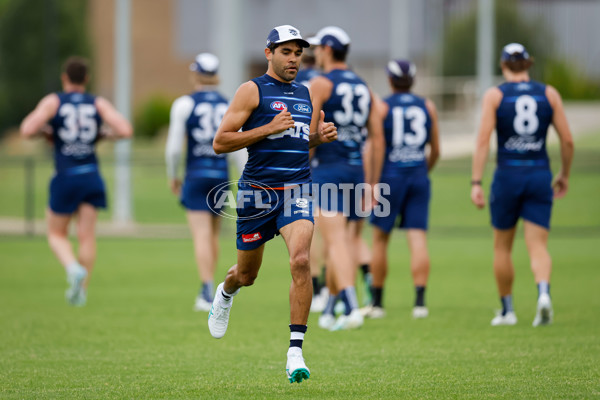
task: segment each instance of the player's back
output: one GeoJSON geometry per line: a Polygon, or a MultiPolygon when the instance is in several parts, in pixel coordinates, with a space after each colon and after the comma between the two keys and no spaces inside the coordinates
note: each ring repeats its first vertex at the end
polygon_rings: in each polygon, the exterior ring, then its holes
{"type": "Polygon", "coordinates": [[[212,177],[219,178],[227,175],[227,161],[224,154],[217,155],[214,151],[212,144],[214,137],[228,106],[227,100],[217,91],[198,91],[191,94],[190,96],[194,103],[192,110],[186,121],[187,147],[186,172],[188,176],[203,177],[212,177]]]}
{"type": "Polygon", "coordinates": [[[498,167],[549,167],[549,162],[546,147],[546,139],[548,127],[552,121],[553,111],[545,93],[546,88],[544,84],[533,81],[525,82],[505,82],[498,87],[503,95],[501,102],[496,113],[497,119],[498,167]]]}
{"type": "Polygon", "coordinates": [[[384,131],[386,143],[386,155],[382,175],[393,175],[427,169],[425,146],[431,139],[431,118],[427,108],[425,99],[411,93],[395,93],[384,99],[389,108],[384,123],[384,131]]]}
{"type": "Polygon", "coordinates": [[[248,159],[243,174],[243,179],[255,181],[273,187],[282,187],[289,184],[301,184],[310,182],[310,170],[308,161],[310,125],[312,110],[309,91],[306,87],[295,82],[285,83],[277,80],[266,74],[252,80],[257,85],[259,94],[259,105],[252,113],[242,128],[244,132],[267,124],[285,108],[290,112],[296,126],[277,134],[270,135],[266,138],[248,146],[248,159]]]}
{"type": "Polygon", "coordinates": [[[71,92],[67,93],[57,93],[60,101],[60,105],[56,114],[49,122],[53,130],[54,154],[56,173],[64,172],[79,173],[97,169],[97,158],[95,152],[95,145],[99,137],[99,131],[102,121],[95,104],[95,96],[87,93],[71,92]]]}
{"type": "Polygon", "coordinates": [[[337,163],[358,166],[362,166],[361,148],[365,137],[363,133],[368,119],[372,100],[367,84],[351,70],[339,70],[335,69],[324,75],[328,79],[334,84],[329,99],[323,104],[322,109],[325,114],[325,122],[333,122],[337,128],[338,139],[333,142],[316,147],[315,158],[319,165],[337,163]]]}

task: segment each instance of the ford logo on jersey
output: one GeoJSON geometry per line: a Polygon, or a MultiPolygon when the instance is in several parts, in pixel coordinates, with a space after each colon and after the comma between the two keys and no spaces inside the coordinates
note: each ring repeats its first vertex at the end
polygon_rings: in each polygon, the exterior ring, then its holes
{"type": "Polygon", "coordinates": [[[270,106],[271,108],[276,111],[281,111],[286,108],[287,108],[287,105],[283,102],[279,101],[275,101],[270,104],[270,106]]]}
{"type": "Polygon", "coordinates": [[[303,104],[295,104],[293,107],[295,110],[304,113],[306,113],[310,114],[312,112],[311,108],[307,105],[303,104]]]}

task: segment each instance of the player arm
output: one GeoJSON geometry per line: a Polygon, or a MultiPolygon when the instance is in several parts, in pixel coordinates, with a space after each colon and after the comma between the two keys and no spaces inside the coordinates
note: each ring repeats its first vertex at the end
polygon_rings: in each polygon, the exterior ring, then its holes
{"type": "Polygon", "coordinates": [[[309,143],[309,148],[313,148],[321,144],[330,142],[337,139],[337,130],[335,126],[332,122],[324,123],[324,113],[321,108],[330,96],[333,86],[332,82],[328,79],[321,76],[313,78],[310,82],[310,92],[313,109],[310,128],[309,143]]]}
{"type": "Polygon", "coordinates": [[[367,183],[374,185],[379,183],[385,155],[385,140],[383,130],[383,123],[388,110],[388,105],[378,97],[371,93],[372,103],[367,123],[368,137],[370,144],[368,150],[370,154],[366,161],[370,163],[365,176],[367,183]]]}
{"type": "Polygon", "coordinates": [[[175,100],[171,108],[168,133],[165,151],[165,159],[167,171],[167,176],[173,187],[173,181],[178,179],[178,169],[179,167],[184,145],[186,129],[185,127],[186,121],[192,111],[194,104],[193,100],[188,96],[184,96],[175,100]]]}
{"type": "Polygon", "coordinates": [[[133,129],[129,121],[120,113],[116,109],[109,101],[101,97],[97,97],[95,103],[98,112],[102,119],[111,129],[106,135],[110,138],[121,139],[131,138],[133,135],[133,129]]]}
{"type": "Polygon", "coordinates": [[[429,113],[431,120],[431,129],[430,134],[429,153],[427,157],[427,161],[428,171],[431,171],[440,157],[440,146],[439,129],[439,125],[437,111],[435,105],[431,100],[427,99],[425,105],[429,113]]]}
{"type": "Polygon", "coordinates": [[[553,118],[552,122],[559,136],[561,155],[561,169],[554,183],[557,197],[562,197],[567,191],[571,165],[574,153],[574,141],[567,120],[561,97],[557,90],[551,86],[546,86],[546,95],[553,109],[553,118]]]}
{"type": "Polygon", "coordinates": [[[20,126],[21,135],[26,138],[31,138],[40,133],[42,129],[57,112],[60,105],[60,98],[55,94],[49,94],[40,100],[36,108],[25,117],[20,126]]]}

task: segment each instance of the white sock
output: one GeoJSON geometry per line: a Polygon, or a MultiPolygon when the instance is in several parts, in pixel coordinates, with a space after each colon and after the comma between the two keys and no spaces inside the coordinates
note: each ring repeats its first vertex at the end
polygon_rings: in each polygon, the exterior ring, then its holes
{"type": "Polygon", "coordinates": [[[73,261],[73,262],[69,264],[66,266],[66,270],[68,273],[77,269],[82,268],[82,267],[77,261],[73,261]]]}

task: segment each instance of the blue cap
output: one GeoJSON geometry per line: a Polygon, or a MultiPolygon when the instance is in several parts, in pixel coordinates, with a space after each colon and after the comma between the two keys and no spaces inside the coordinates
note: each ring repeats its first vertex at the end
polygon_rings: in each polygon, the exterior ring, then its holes
{"type": "Polygon", "coordinates": [[[338,27],[334,26],[328,26],[321,29],[314,37],[308,38],[308,42],[312,45],[317,45],[328,46],[335,50],[340,51],[347,51],[349,45],[351,41],[347,33],[342,29],[338,27]]]}
{"type": "Polygon", "coordinates": [[[388,62],[386,69],[389,76],[393,78],[400,78],[407,77],[414,78],[416,71],[416,65],[410,61],[397,59],[399,60],[392,60],[388,62]]]}
{"type": "Polygon", "coordinates": [[[276,44],[291,41],[297,41],[301,47],[309,47],[310,45],[307,41],[303,39],[298,29],[290,25],[281,25],[283,26],[278,26],[272,29],[267,37],[266,46],[267,47],[274,43],[276,44]]]}
{"type": "Polygon", "coordinates": [[[516,43],[511,43],[504,46],[501,56],[501,61],[509,61],[526,60],[530,58],[528,52],[522,44],[516,43]]]}
{"type": "Polygon", "coordinates": [[[219,60],[215,55],[208,53],[199,53],[196,57],[194,62],[189,66],[190,70],[201,74],[210,75],[214,75],[217,73],[219,65],[219,60]]]}

